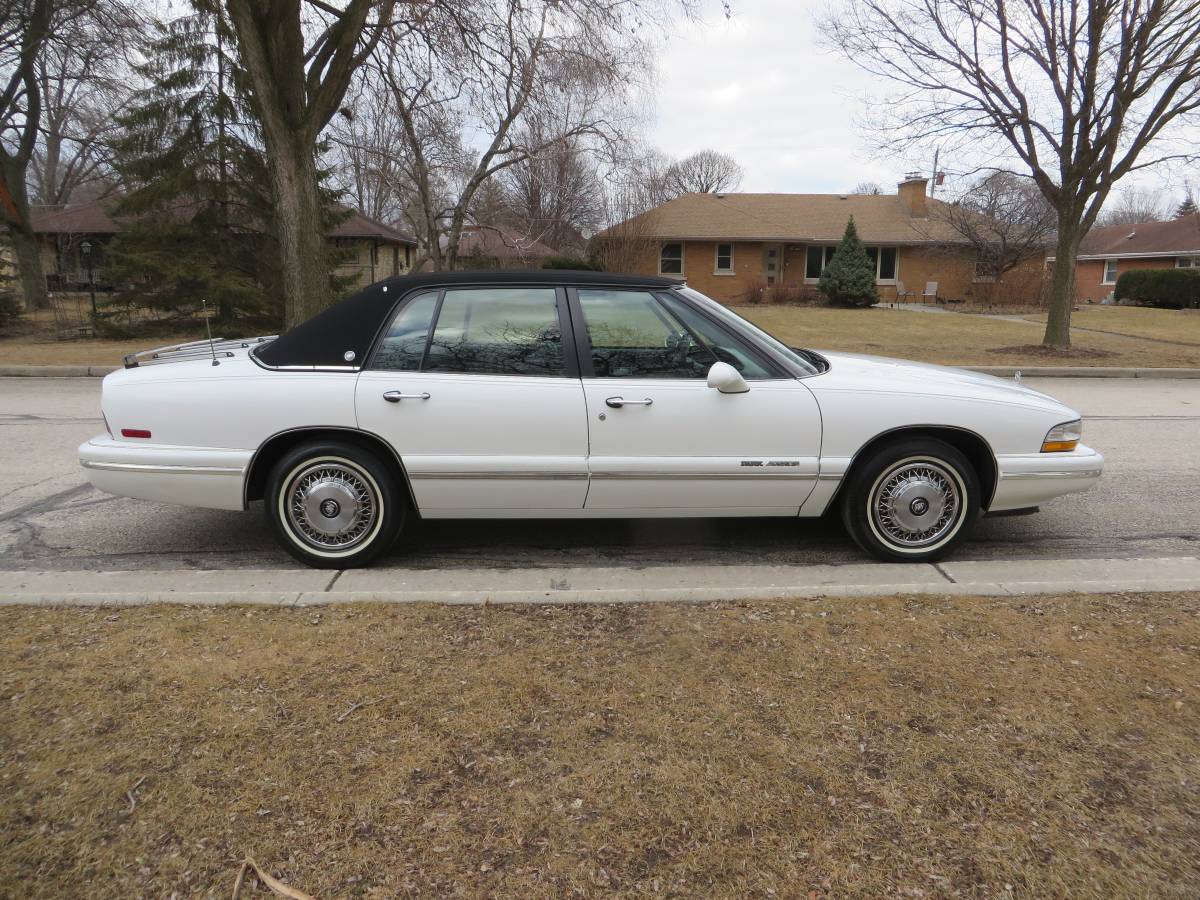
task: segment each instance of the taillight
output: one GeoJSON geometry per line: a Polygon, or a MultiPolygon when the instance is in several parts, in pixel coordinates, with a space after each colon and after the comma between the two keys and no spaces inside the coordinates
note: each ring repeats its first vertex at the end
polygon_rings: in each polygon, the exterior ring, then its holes
{"type": "Polygon", "coordinates": [[[147,439],[151,438],[151,434],[150,430],[142,429],[123,428],[121,431],[122,436],[128,438],[132,438],[147,439]]]}

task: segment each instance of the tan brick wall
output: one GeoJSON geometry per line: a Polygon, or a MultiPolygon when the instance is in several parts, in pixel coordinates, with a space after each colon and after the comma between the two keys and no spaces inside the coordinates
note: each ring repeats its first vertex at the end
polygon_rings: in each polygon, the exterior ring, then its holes
{"type": "MultiPolygon", "coordinates": [[[[1105,260],[1087,260],[1076,262],[1076,297],[1078,302],[1098,302],[1108,297],[1115,288],[1115,283],[1103,283],[1105,260]]],[[[1120,259],[1117,263],[1117,277],[1124,272],[1133,270],[1175,268],[1175,257],[1157,258],[1120,259]]]]}
{"type": "MultiPolygon", "coordinates": [[[[974,281],[974,264],[972,258],[939,250],[920,247],[898,247],[897,278],[904,283],[906,290],[921,294],[929,281],[937,281],[939,297],[953,299],[978,299],[996,302],[1013,301],[1035,301],[1040,293],[1043,268],[1042,260],[1034,260],[1011,273],[999,284],[978,283],[974,281]]],[[[760,242],[735,242],[734,247],[734,272],[730,275],[714,273],[716,242],[706,241],[684,241],[684,277],[693,288],[723,303],[738,303],[751,290],[765,281],[764,254],[765,245],[760,242]]],[[[804,285],[807,244],[779,244],[783,251],[780,283],[788,287],[800,287],[804,285]]],[[[654,244],[638,258],[632,271],[642,274],[658,274],[660,244],[654,244]]],[[[878,286],[881,299],[890,300],[896,297],[896,285],[881,282],[878,286]]]]}

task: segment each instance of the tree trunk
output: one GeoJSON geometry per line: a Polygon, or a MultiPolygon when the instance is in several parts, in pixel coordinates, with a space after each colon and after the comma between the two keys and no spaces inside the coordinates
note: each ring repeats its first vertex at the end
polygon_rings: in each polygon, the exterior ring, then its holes
{"type": "Polygon", "coordinates": [[[1042,345],[1058,349],[1069,349],[1071,345],[1070,324],[1075,296],[1075,269],[1079,246],[1082,238],[1082,230],[1077,216],[1065,216],[1060,213],[1054,265],[1052,270],[1047,325],[1042,345]]]}
{"type": "Polygon", "coordinates": [[[19,167],[13,159],[5,159],[4,171],[0,173],[0,211],[15,253],[26,309],[47,309],[50,305],[41,258],[36,238],[32,229],[23,166],[19,167]]]}
{"type": "Polygon", "coordinates": [[[275,209],[276,228],[279,247],[281,284],[284,296],[284,328],[290,328],[310,318],[331,305],[333,301],[327,260],[318,175],[311,142],[293,132],[275,133],[269,127],[265,132],[268,165],[275,209]]]}

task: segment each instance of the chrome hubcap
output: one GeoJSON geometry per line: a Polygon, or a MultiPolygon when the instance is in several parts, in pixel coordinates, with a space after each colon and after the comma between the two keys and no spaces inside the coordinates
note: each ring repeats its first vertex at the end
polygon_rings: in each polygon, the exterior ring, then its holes
{"type": "Polygon", "coordinates": [[[962,496],[958,481],[948,469],[932,461],[904,462],[878,479],[871,501],[873,518],[881,535],[894,544],[908,548],[927,546],[941,541],[956,526],[962,507],[962,496]]]}
{"type": "Polygon", "coordinates": [[[372,488],[363,473],[348,464],[323,462],[302,469],[293,477],[287,488],[287,511],[292,528],[304,541],[320,549],[346,549],[363,540],[371,531],[378,512],[378,505],[372,488]]]}

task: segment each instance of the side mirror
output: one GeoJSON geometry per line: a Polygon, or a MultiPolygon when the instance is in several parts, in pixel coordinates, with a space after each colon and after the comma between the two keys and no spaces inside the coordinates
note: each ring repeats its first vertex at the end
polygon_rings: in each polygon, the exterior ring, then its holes
{"type": "Polygon", "coordinates": [[[719,392],[729,394],[744,393],[750,390],[749,386],[738,370],[728,363],[718,361],[712,365],[707,376],[707,383],[708,387],[717,389],[719,392]]]}

